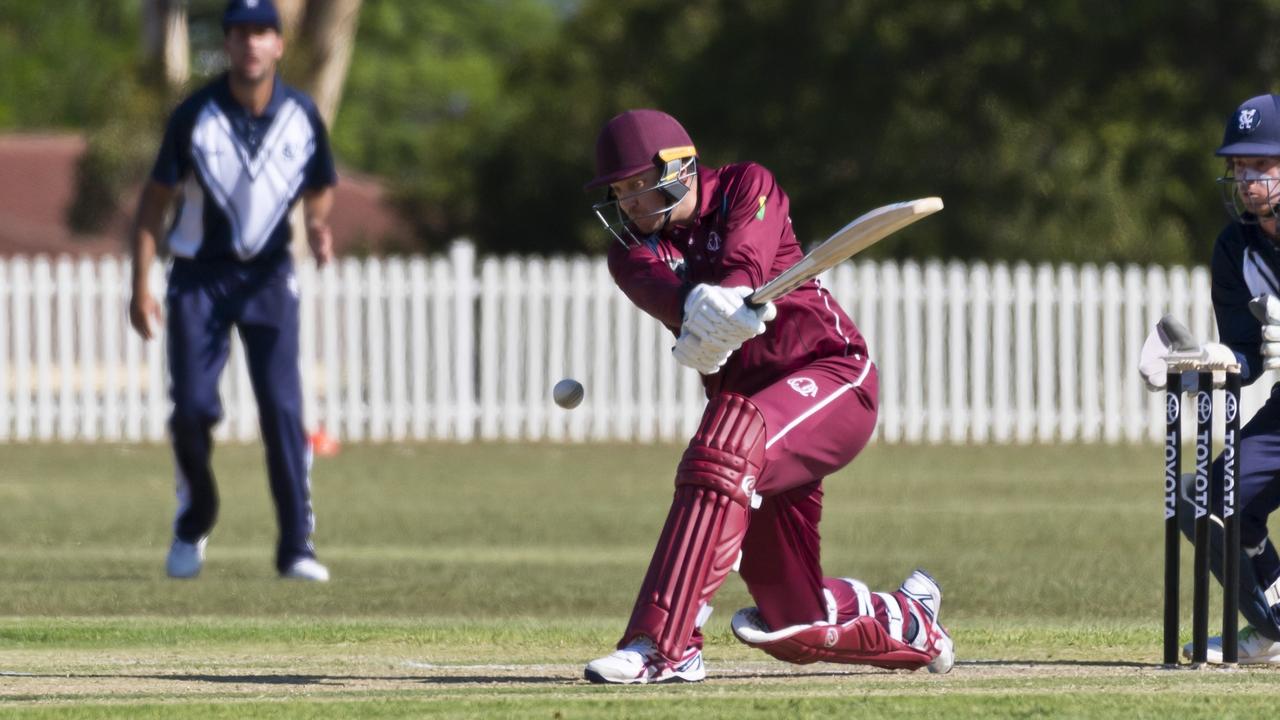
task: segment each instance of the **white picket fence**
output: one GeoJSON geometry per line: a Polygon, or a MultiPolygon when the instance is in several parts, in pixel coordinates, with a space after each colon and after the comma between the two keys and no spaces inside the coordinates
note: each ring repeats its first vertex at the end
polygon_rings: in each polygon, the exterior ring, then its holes
{"type": "MultiPolygon", "coordinates": [[[[636,310],[614,286],[601,258],[476,258],[473,247],[462,241],[441,256],[342,261],[319,272],[307,263],[298,268],[303,312],[302,361],[309,423],[340,439],[366,441],[508,439],[564,441],[628,441],[683,440],[695,429],[704,401],[697,375],[670,359],[671,336],[657,322],[636,310]],[[588,390],[579,409],[565,412],[550,402],[550,387],[561,377],[578,377],[588,390]]],[[[844,263],[823,279],[865,334],[881,380],[878,440],[893,443],[1133,442],[1159,440],[1163,431],[1162,398],[1144,391],[1134,367],[1147,331],[1166,310],[1186,319],[1197,337],[1215,336],[1206,269],[895,262],[844,263]]],[[[0,441],[161,441],[169,412],[163,336],[145,344],[127,326],[128,262],[125,258],[80,259],[0,258],[0,441]]],[[[256,408],[238,340],[221,388],[226,415],[216,432],[221,440],[251,440],[257,437],[256,408]]],[[[1272,377],[1245,390],[1244,405],[1250,415],[1266,397],[1272,377]]],[[[152,287],[163,298],[164,268],[152,268],[152,287]]]]}

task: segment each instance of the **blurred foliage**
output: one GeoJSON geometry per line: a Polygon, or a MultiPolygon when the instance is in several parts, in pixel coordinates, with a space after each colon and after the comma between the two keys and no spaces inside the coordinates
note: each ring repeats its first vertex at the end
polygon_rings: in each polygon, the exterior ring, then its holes
{"type": "Polygon", "coordinates": [[[482,235],[477,224],[491,210],[487,198],[500,190],[483,184],[482,161],[512,135],[514,119],[526,116],[535,97],[509,80],[529,47],[554,45],[558,27],[556,8],[544,0],[435,0],[429,3],[398,0],[366,0],[362,9],[353,61],[333,134],[334,149],[341,161],[390,179],[398,206],[430,247],[438,248],[459,235],[471,235],[488,248],[503,249],[503,243],[516,239],[520,224],[517,219],[492,237],[482,235]]]}
{"type": "MultiPolygon", "coordinates": [[[[753,159],[772,169],[790,195],[797,231],[804,242],[816,241],[867,209],[895,200],[939,194],[948,210],[872,251],[880,256],[1184,263],[1203,263],[1224,217],[1213,181],[1223,164],[1212,156],[1226,120],[1240,100],[1278,88],[1280,1],[1158,0],[912,0],[702,0],[366,0],[345,96],[332,135],[342,163],[383,176],[428,250],[462,234],[488,252],[600,251],[607,237],[590,216],[582,183],[591,176],[594,138],[604,120],[631,106],[664,108],[685,122],[708,166],[753,159]]],[[[109,127],[114,118],[147,116],[146,83],[135,93],[122,78],[139,77],[136,2],[0,0],[0,127],[109,127]]]]}
{"type": "Polygon", "coordinates": [[[68,210],[68,223],[75,231],[98,232],[122,202],[132,202],[120,194],[146,174],[157,146],[155,125],[163,120],[164,105],[162,90],[147,86],[138,38],[140,18],[138,3],[77,0],[49,3],[0,0],[0,128],[79,129],[87,132],[88,146],[77,167],[75,200],[68,210]]]}
{"type": "Polygon", "coordinates": [[[138,34],[139,10],[136,2],[104,2],[100,0],[60,0],[56,2],[32,2],[28,0],[0,0],[0,128],[82,128],[100,123],[118,109],[111,97],[122,75],[139,62],[138,34]]]}
{"type": "Polygon", "coordinates": [[[511,188],[553,188],[557,191],[500,193],[483,237],[500,237],[500,221],[534,248],[586,246],[601,233],[584,234],[582,215],[565,212],[563,204],[586,205],[572,194],[590,174],[592,141],[600,124],[623,108],[649,105],[669,111],[685,123],[708,165],[752,159],[771,167],[789,193],[798,234],[806,242],[820,239],[861,212],[886,202],[935,194],[945,197],[948,211],[875,249],[879,255],[1129,261],[1202,262],[1224,218],[1213,182],[1222,164],[1212,156],[1227,118],[1241,100],[1274,88],[1278,55],[1270,29],[1280,20],[1280,4],[1272,2],[1045,0],[976,0],[972,2],[869,0],[760,1],[588,0],[567,23],[557,44],[512,73],[538,97],[537,108],[489,161],[494,183],[503,177],[511,188]]]}

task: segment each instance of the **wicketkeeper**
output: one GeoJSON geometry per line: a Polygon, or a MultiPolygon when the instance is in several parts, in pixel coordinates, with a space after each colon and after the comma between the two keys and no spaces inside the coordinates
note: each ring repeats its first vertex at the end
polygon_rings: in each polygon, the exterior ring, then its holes
{"type": "MultiPolygon", "coordinates": [[[[1280,228],[1276,219],[1280,206],[1280,96],[1268,94],[1246,100],[1230,117],[1217,155],[1226,159],[1225,175],[1218,180],[1231,220],[1217,238],[1211,262],[1213,304],[1221,342],[1203,346],[1210,364],[1239,363],[1242,385],[1257,381],[1265,370],[1280,369],[1280,228]]],[[[1242,551],[1239,576],[1241,612],[1249,623],[1238,635],[1239,662],[1280,664],[1280,557],[1268,536],[1267,519],[1280,505],[1280,384],[1273,387],[1270,398],[1243,428],[1239,442],[1238,473],[1236,489],[1242,551]]],[[[1211,569],[1221,583],[1223,554],[1222,499],[1223,459],[1219,456],[1213,466],[1210,545],[1211,569]]],[[[1145,344],[1140,369],[1149,388],[1164,388],[1169,340],[1156,331],[1145,344]]],[[[1193,526],[1189,485],[1192,475],[1185,475],[1180,495],[1183,508],[1179,514],[1183,533],[1191,538],[1193,526]]],[[[1209,640],[1208,661],[1222,662],[1221,636],[1209,640]]],[[[1184,380],[1194,381],[1195,373],[1185,373],[1184,380]]],[[[1191,645],[1185,646],[1184,654],[1191,657],[1191,645]]]]}
{"type": "Polygon", "coordinates": [[[702,169],[688,134],[674,118],[654,110],[630,110],[607,122],[596,143],[596,176],[586,188],[604,188],[608,196],[593,209],[618,242],[609,249],[608,264],[616,283],[638,307],[655,317],[678,336],[673,352],[677,361],[700,372],[709,400],[699,427],[678,464],[672,505],[618,651],[588,663],[584,675],[593,682],[643,683],[704,680],[701,627],[712,610],[708,603],[731,570],[738,570],[758,606],[739,611],[731,624],[738,639],[783,661],[801,663],[821,661],[947,672],[953,663],[952,641],[937,619],[942,591],[928,574],[915,570],[895,592],[873,592],[859,580],[823,576],[819,535],[823,478],[850,463],[871,437],[877,414],[877,374],[861,335],[833,297],[816,280],[761,308],[745,303],[750,292],[794,264],[804,255],[792,231],[788,199],[769,171],[753,162],[702,169]]]}

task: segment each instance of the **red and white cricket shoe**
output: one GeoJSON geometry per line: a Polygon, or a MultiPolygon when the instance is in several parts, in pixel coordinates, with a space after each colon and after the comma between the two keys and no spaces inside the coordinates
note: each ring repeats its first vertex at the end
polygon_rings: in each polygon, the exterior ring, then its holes
{"type": "Polygon", "coordinates": [[[640,637],[624,648],[590,662],[585,668],[584,677],[594,683],[633,684],[644,684],[674,682],[699,682],[705,679],[706,673],[701,650],[693,645],[686,649],[684,657],[677,663],[670,662],[658,653],[653,642],[645,637],[640,637]]]}
{"type": "Polygon", "coordinates": [[[916,641],[911,643],[928,652],[930,647],[938,654],[927,666],[928,672],[942,674],[949,672],[954,664],[954,644],[944,627],[938,622],[942,593],[940,586],[928,573],[917,568],[901,585],[899,590],[920,605],[929,616],[923,627],[919,630],[916,641]]]}

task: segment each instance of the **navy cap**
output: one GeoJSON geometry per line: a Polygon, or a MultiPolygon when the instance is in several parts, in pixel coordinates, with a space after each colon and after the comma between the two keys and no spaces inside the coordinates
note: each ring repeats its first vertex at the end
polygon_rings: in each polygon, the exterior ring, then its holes
{"type": "Polygon", "coordinates": [[[1222,144],[1215,154],[1223,157],[1240,156],[1280,156],[1280,96],[1272,94],[1265,94],[1247,100],[1233,113],[1226,126],[1222,144]]]}
{"type": "Polygon", "coordinates": [[[249,24],[270,27],[279,32],[281,28],[278,12],[271,0],[230,0],[223,15],[222,23],[224,32],[234,25],[249,24]]]}

